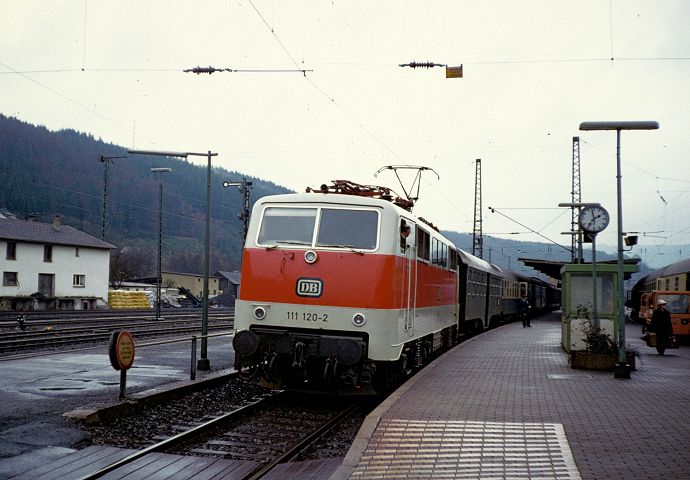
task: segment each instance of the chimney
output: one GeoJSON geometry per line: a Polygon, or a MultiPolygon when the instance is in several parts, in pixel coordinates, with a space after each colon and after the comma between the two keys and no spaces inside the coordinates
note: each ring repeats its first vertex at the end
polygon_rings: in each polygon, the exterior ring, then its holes
{"type": "Polygon", "coordinates": [[[60,226],[60,216],[57,214],[56,213],[53,217],[52,224],[54,230],[58,231],[60,226]]]}

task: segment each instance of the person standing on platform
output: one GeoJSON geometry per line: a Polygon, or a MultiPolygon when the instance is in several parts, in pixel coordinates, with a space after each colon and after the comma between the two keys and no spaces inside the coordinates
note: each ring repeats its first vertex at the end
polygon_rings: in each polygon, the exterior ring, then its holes
{"type": "Polygon", "coordinates": [[[672,334],[672,327],[671,316],[668,310],[666,310],[666,301],[660,298],[657,302],[657,307],[653,313],[648,331],[656,334],[656,348],[659,355],[664,355],[665,349],[670,346],[670,338],[672,334]]]}
{"type": "Polygon", "coordinates": [[[530,307],[529,303],[524,295],[523,295],[519,301],[519,314],[522,321],[523,328],[527,327],[531,327],[530,323],[529,312],[530,307]]]}

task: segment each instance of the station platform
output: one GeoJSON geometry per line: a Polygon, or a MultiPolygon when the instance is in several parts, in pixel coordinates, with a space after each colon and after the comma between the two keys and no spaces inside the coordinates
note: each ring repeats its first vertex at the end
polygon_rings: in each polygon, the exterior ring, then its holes
{"type": "Polygon", "coordinates": [[[612,372],[570,369],[566,353],[560,347],[561,331],[560,313],[554,313],[532,321],[531,329],[517,323],[506,325],[471,339],[436,360],[395,392],[366,419],[344,461],[330,479],[520,479],[690,479],[690,347],[672,349],[660,356],[640,340],[640,326],[631,324],[626,327],[626,343],[639,353],[630,379],[615,379],[612,372]]]}

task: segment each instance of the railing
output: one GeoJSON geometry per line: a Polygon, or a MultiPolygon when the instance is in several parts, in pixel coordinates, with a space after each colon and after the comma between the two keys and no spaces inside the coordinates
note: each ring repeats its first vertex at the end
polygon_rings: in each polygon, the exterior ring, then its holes
{"type": "Polygon", "coordinates": [[[185,338],[166,340],[145,343],[137,345],[138,348],[161,345],[191,341],[191,349],[190,380],[195,380],[196,376],[197,365],[196,358],[197,346],[196,348],[198,338],[209,338],[225,336],[234,336],[234,333],[217,333],[215,334],[210,334],[197,336],[193,334],[190,338],[185,338]]]}
{"type": "MultiPolygon", "coordinates": [[[[191,341],[190,380],[196,380],[197,364],[197,338],[209,338],[225,336],[233,336],[235,333],[216,333],[214,334],[201,335],[199,336],[193,335],[187,339],[187,337],[174,339],[143,343],[135,346],[137,349],[146,347],[163,345],[191,341]]],[[[112,333],[109,349],[109,354],[111,357],[111,364],[115,367],[118,361],[115,357],[117,357],[116,347],[114,345],[115,340],[122,331],[116,331],[112,333]]],[[[125,399],[126,385],[126,371],[128,367],[120,370],[120,392],[119,396],[120,400],[125,399]]]]}

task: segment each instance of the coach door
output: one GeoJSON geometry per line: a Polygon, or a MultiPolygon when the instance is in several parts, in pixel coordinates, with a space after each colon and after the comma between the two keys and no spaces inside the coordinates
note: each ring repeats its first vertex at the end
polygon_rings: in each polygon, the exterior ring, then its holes
{"type": "Polygon", "coordinates": [[[414,330],[414,324],[416,300],[416,224],[412,221],[406,218],[401,218],[400,227],[401,238],[400,239],[400,246],[401,252],[404,256],[403,274],[401,277],[402,284],[401,288],[402,296],[402,306],[405,332],[412,337],[414,330]]]}

